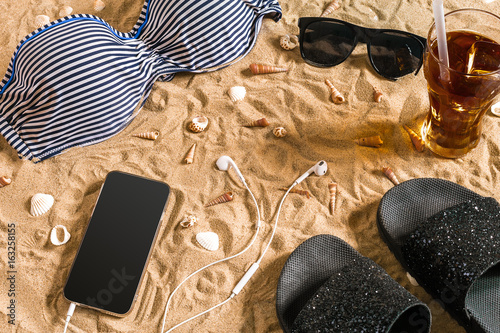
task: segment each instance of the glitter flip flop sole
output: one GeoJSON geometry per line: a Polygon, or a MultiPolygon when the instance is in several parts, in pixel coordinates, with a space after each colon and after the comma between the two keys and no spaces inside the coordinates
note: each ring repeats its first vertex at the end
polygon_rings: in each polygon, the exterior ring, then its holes
{"type": "Polygon", "coordinates": [[[384,195],[379,205],[377,220],[378,227],[382,237],[401,264],[417,281],[430,294],[469,332],[500,332],[500,233],[500,206],[495,199],[483,197],[467,188],[446,180],[431,178],[421,178],[407,181],[395,186],[384,195]]]}
{"type": "Polygon", "coordinates": [[[318,235],[310,238],[297,247],[288,258],[282,270],[277,287],[276,304],[277,315],[284,333],[313,332],[351,332],[355,331],[424,333],[430,331],[430,312],[426,305],[421,302],[395,281],[379,266],[371,260],[363,256],[344,241],[331,235],[318,235]]]}

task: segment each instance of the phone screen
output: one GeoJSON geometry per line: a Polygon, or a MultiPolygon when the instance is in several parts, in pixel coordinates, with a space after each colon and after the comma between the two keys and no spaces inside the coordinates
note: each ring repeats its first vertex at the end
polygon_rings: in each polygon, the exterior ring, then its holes
{"type": "Polygon", "coordinates": [[[64,289],[64,296],[70,301],[122,315],[126,314],[131,308],[143,274],[170,192],[169,186],[165,183],[117,171],[111,171],[107,176],[103,185],[85,234],[74,262],[64,289]]]}

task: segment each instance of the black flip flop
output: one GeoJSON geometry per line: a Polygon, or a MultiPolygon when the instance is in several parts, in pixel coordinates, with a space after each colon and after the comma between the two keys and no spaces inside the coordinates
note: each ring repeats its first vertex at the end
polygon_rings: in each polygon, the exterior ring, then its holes
{"type": "Polygon", "coordinates": [[[422,178],[407,181],[395,186],[384,195],[380,203],[377,216],[377,221],[380,233],[391,250],[403,266],[429,294],[433,296],[468,332],[500,333],[500,205],[495,199],[483,197],[455,183],[446,180],[431,178],[422,178]]]}
{"type": "Polygon", "coordinates": [[[371,260],[363,256],[342,240],[331,235],[317,235],[305,241],[293,251],[285,263],[280,276],[277,289],[276,312],[284,333],[315,332],[389,332],[425,333],[430,331],[430,312],[427,306],[421,302],[395,281],[379,266],[371,260]]]}

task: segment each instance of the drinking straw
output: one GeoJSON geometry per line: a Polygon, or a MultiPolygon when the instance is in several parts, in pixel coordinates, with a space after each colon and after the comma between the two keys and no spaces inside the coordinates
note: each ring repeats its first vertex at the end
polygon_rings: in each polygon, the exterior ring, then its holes
{"type": "Polygon", "coordinates": [[[441,79],[444,79],[448,77],[447,67],[449,69],[449,59],[447,47],[446,33],[445,24],[443,4],[443,0],[433,0],[433,8],[435,23],[438,46],[438,53],[440,62],[446,67],[440,66],[441,74],[441,79]]]}

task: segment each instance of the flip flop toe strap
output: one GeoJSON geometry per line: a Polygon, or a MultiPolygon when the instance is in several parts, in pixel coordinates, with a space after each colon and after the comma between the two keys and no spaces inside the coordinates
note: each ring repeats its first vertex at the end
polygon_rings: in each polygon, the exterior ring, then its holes
{"type": "Polygon", "coordinates": [[[430,322],[430,313],[427,307],[395,281],[379,266],[369,259],[364,257],[360,257],[333,275],[322,285],[299,313],[292,326],[292,332],[390,332],[393,327],[395,332],[429,332],[430,322]]]}
{"type": "Polygon", "coordinates": [[[465,299],[470,286],[487,270],[500,262],[500,205],[494,198],[478,198],[453,206],[434,215],[421,224],[406,241],[402,248],[402,251],[406,265],[420,284],[450,311],[464,318],[469,318],[465,305],[465,299]]]}

